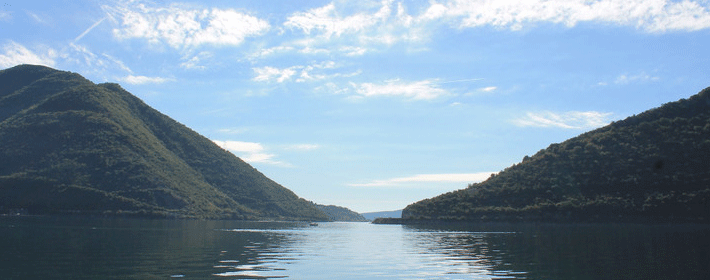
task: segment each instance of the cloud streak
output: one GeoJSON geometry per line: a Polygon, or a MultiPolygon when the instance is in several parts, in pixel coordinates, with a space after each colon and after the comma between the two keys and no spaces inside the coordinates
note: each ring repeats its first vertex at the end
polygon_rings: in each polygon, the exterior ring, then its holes
{"type": "Polygon", "coordinates": [[[283,83],[289,81],[301,82],[316,81],[340,77],[352,77],[361,73],[358,71],[351,73],[327,73],[338,67],[334,61],[325,61],[320,63],[315,63],[308,65],[298,65],[285,68],[279,68],[267,66],[252,68],[256,76],[251,80],[257,82],[272,82],[283,83]]]}
{"type": "Polygon", "coordinates": [[[355,89],[355,92],[361,97],[376,97],[380,96],[387,97],[401,97],[412,100],[431,100],[451,94],[439,86],[435,80],[426,80],[410,82],[405,82],[398,79],[394,79],[386,81],[382,84],[368,83],[352,84],[355,89]]]}
{"type": "Polygon", "coordinates": [[[416,183],[474,183],[483,181],[490,177],[491,174],[495,174],[495,172],[482,172],[478,173],[459,173],[437,174],[420,174],[407,177],[402,177],[380,180],[375,180],[365,183],[358,183],[348,184],[349,186],[358,187],[401,187],[409,184],[416,183]]]}
{"type": "Polygon", "coordinates": [[[246,162],[251,163],[262,163],[281,166],[290,166],[290,164],[275,159],[276,155],[266,151],[266,148],[262,144],[254,142],[230,141],[225,141],[213,140],[217,145],[231,152],[246,162]]]}
{"type": "Polygon", "coordinates": [[[74,39],[74,41],[75,43],[81,39],[105,20],[107,19],[107,17],[103,17],[105,18],[102,18],[96,22],[91,26],[74,39]]]}
{"type": "Polygon", "coordinates": [[[517,30],[536,23],[547,22],[561,24],[571,28],[581,22],[592,22],[609,23],[625,26],[632,26],[647,32],[658,33],[673,31],[692,31],[710,28],[710,12],[707,7],[695,1],[681,1],[677,2],[660,0],[653,1],[637,0],[599,0],[595,1],[577,0],[549,0],[513,1],[479,0],[475,1],[453,0],[440,3],[435,2],[420,16],[420,20],[439,20],[451,22],[461,28],[470,28],[482,26],[492,26],[517,30]]]}
{"type": "Polygon", "coordinates": [[[623,85],[638,82],[656,81],[660,79],[660,78],[656,76],[652,76],[643,72],[641,72],[641,73],[633,75],[623,74],[618,76],[615,81],[614,83],[623,85]]]}
{"type": "Polygon", "coordinates": [[[609,124],[609,117],[613,114],[593,111],[579,112],[581,111],[574,111],[558,113],[546,111],[544,112],[528,112],[525,117],[523,117],[513,120],[513,123],[521,127],[537,127],[552,128],[575,129],[588,129],[597,128],[609,124]]]}
{"type": "Polygon", "coordinates": [[[137,76],[133,75],[129,75],[127,76],[122,78],[121,80],[125,82],[133,85],[154,84],[159,84],[171,81],[174,79],[158,77],[137,76]]]}

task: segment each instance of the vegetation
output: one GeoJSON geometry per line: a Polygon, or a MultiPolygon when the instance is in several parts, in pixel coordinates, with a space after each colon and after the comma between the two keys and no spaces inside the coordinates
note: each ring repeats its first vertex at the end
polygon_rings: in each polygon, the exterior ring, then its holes
{"type": "Polygon", "coordinates": [[[360,222],[364,222],[369,221],[364,216],[347,208],[333,205],[325,205],[315,204],[316,207],[328,215],[329,218],[333,221],[341,221],[360,222]]]}
{"type": "Polygon", "coordinates": [[[404,219],[463,221],[498,220],[574,221],[710,221],[710,87],[686,100],[680,100],[609,125],[557,144],[553,144],[530,157],[525,156],[521,162],[502,171],[483,182],[470,185],[464,189],[444,194],[409,205],[403,212],[404,219]]]}
{"type": "Polygon", "coordinates": [[[76,74],[39,66],[23,65],[0,71],[0,192],[0,213],[23,211],[30,214],[77,213],[197,218],[329,220],[327,216],[311,203],[271,180],[243,161],[192,130],[153,109],[116,84],[95,84],[76,74]]]}

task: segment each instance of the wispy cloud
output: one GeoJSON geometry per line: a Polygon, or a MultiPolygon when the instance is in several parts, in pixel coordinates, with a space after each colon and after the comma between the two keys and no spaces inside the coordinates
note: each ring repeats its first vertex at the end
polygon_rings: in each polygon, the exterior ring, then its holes
{"type": "Polygon", "coordinates": [[[250,130],[249,129],[244,127],[237,127],[233,128],[227,128],[219,129],[218,132],[226,134],[241,134],[246,132],[250,130]]]}
{"type": "Polygon", "coordinates": [[[217,145],[231,152],[243,160],[249,163],[262,163],[287,167],[292,165],[275,159],[277,155],[267,152],[266,148],[262,144],[254,142],[230,141],[225,141],[213,140],[217,145]]]}
{"type": "Polygon", "coordinates": [[[165,7],[155,7],[144,4],[133,3],[117,7],[104,6],[104,8],[112,17],[117,19],[119,26],[113,30],[114,36],[119,39],[144,39],[151,43],[157,43],[166,44],[175,49],[191,49],[202,45],[231,46],[239,45],[248,37],[262,35],[271,28],[268,22],[248,14],[230,9],[206,9],[192,8],[176,4],[165,7]]]}
{"type": "Polygon", "coordinates": [[[656,81],[660,79],[659,77],[650,75],[644,72],[643,72],[636,74],[632,75],[626,74],[619,75],[614,82],[616,84],[626,84],[638,82],[656,81]]]}
{"type": "Polygon", "coordinates": [[[320,148],[320,145],[314,144],[295,144],[291,145],[288,145],[283,148],[287,150],[300,151],[308,151],[315,150],[320,148]]]}
{"type": "Polygon", "coordinates": [[[357,33],[386,20],[391,13],[389,4],[393,1],[384,1],[382,6],[374,13],[361,12],[346,16],[341,16],[337,10],[335,4],[331,3],[322,7],[311,9],[305,12],[298,12],[289,17],[283,25],[289,28],[299,29],[307,34],[316,33],[321,33],[324,37],[338,36],[350,33],[357,33]]]}
{"type": "Polygon", "coordinates": [[[46,24],[48,23],[46,19],[43,17],[35,13],[29,11],[25,11],[25,12],[29,18],[33,19],[36,22],[42,24],[46,24]]]}
{"type": "Polygon", "coordinates": [[[628,1],[616,0],[556,0],[506,1],[484,0],[473,1],[465,0],[452,0],[440,3],[432,2],[431,6],[420,16],[420,20],[442,20],[455,23],[460,28],[467,28],[483,26],[493,26],[518,30],[526,26],[541,22],[561,23],[571,28],[580,22],[594,22],[609,23],[626,26],[632,26],[648,32],[691,31],[710,28],[710,12],[708,7],[697,1],[684,1],[676,2],[664,0],[653,1],[635,0],[628,1]]]}
{"type": "Polygon", "coordinates": [[[474,183],[483,181],[490,177],[490,175],[496,172],[481,172],[479,173],[461,173],[439,174],[420,174],[407,177],[403,177],[380,180],[375,180],[364,183],[356,183],[348,184],[349,186],[358,187],[406,187],[408,184],[415,183],[474,183]]]}
{"type": "Polygon", "coordinates": [[[294,13],[288,17],[282,26],[298,35],[305,35],[305,39],[296,41],[294,46],[300,45],[299,52],[307,54],[321,54],[334,53],[350,57],[359,56],[375,50],[381,46],[390,46],[402,42],[412,43],[428,41],[428,36],[421,33],[429,31],[415,24],[413,17],[408,14],[404,4],[393,0],[373,1],[363,0],[356,3],[348,3],[344,1],[334,1],[324,6],[294,13]]]}
{"type": "Polygon", "coordinates": [[[0,53],[0,67],[5,68],[11,67],[20,64],[30,64],[43,65],[53,67],[58,56],[58,52],[51,48],[37,47],[41,50],[31,50],[20,44],[13,41],[11,41],[2,46],[2,53],[0,53]]]}
{"type": "Polygon", "coordinates": [[[183,57],[184,62],[182,62],[179,66],[185,69],[192,69],[203,70],[207,68],[208,67],[204,65],[204,61],[213,57],[212,53],[207,51],[203,51],[195,55],[187,56],[183,57]]]}
{"type": "Polygon", "coordinates": [[[289,80],[298,72],[296,71],[302,67],[300,66],[296,66],[283,69],[275,68],[276,67],[265,66],[265,67],[252,68],[256,75],[252,80],[258,82],[268,82],[275,81],[281,83],[285,81],[289,80]]]}
{"type": "Polygon", "coordinates": [[[333,72],[337,67],[336,63],[332,61],[324,61],[317,63],[313,63],[309,65],[298,65],[285,68],[279,68],[267,66],[254,68],[252,69],[256,75],[252,80],[258,82],[275,82],[282,83],[288,81],[303,82],[323,80],[331,78],[342,77],[351,77],[359,74],[361,72],[357,71],[350,73],[345,73],[333,72]]]}
{"type": "Polygon", "coordinates": [[[548,127],[570,129],[588,129],[597,128],[609,124],[609,117],[613,114],[593,111],[579,112],[581,111],[574,111],[559,113],[546,111],[544,112],[529,112],[523,117],[513,120],[513,123],[522,127],[548,127]]]}
{"type": "Polygon", "coordinates": [[[488,86],[490,87],[479,88],[478,91],[483,92],[492,92],[498,89],[497,88],[496,86],[488,86]]]}
{"type": "Polygon", "coordinates": [[[361,1],[359,6],[337,1],[302,12],[297,12],[288,17],[283,26],[288,29],[302,32],[309,38],[318,38],[318,40],[306,40],[308,46],[312,48],[321,43],[338,41],[357,51],[346,52],[352,55],[364,54],[374,44],[391,45],[400,42],[426,42],[441,24],[448,24],[460,29],[491,26],[514,30],[532,27],[539,23],[551,23],[560,24],[571,28],[582,22],[595,22],[620,26],[630,26],[651,33],[661,33],[673,31],[694,31],[710,28],[710,10],[704,2],[687,0],[678,2],[666,0],[645,1],[641,0],[542,0],[514,1],[484,0],[465,0],[431,1],[428,6],[411,9],[423,12],[416,14],[409,13],[407,6],[411,4],[403,1],[385,0],[379,2],[361,1]]]}
{"type": "Polygon", "coordinates": [[[171,81],[173,81],[173,79],[169,78],[157,77],[137,76],[133,75],[129,75],[120,79],[125,82],[133,85],[152,84],[159,84],[171,81]]]}
{"type": "MultiPolygon", "coordinates": [[[[217,145],[231,152],[243,160],[249,163],[258,163],[267,164],[284,167],[293,167],[292,164],[277,159],[277,155],[270,151],[275,149],[278,151],[305,152],[315,150],[320,148],[320,145],[314,144],[293,144],[281,145],[268,149],[263,144],[255,142],[231,141],[225,141],[213,140],[217,145]]],[[[244,131],[240,129],[238,133],[244,131]]]]}
{"type": "Polygon", "coordinates": [[[382,84],[367,83],[353,84],[356,93],[361,97],[376,97],[380,96],[391,97],[401,97],[412,100],[432,100],[444,96],[451,95],[448,91],[440,87],[436,80],[426,80],[410,82],[402,81],[398,79],[394,79],[386,81],[382,84]]]}

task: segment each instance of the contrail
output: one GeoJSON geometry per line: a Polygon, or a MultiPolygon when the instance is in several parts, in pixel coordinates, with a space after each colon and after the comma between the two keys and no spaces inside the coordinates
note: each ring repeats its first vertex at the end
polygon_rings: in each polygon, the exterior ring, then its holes
{"type": "Polygon", "coordinates": [[[76,42],[81,39],[93,29],[96,27],[106,19],[106,17],[104,17],[99,20],[74,39],[74,42],[76,42]]]}

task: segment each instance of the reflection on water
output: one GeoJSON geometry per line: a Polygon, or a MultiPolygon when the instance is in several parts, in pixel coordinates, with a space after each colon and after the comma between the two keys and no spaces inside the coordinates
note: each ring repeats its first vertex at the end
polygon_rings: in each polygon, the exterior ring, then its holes
{"type": "Polygon", "coordinates": [[[305,227],[293,229],[222,229],[236,238],[243,233],[262,233],[270,241],[246,246],[247,252],[243,253],[243,261],[234,260],[238,256],[231,256],[222,261],[215,268],[224,270],[214,274],[218,276],[231,277],[269,278],[295,276],[310,279],[331,279],[335,276],[340,279],[405,278],[442,279],[466,277],[475,279],[512,278],[524,276],[525,272],[519,272],[508,270],[490,270],[502,260],[490,256],[485,237],[489,235],[514,234],[509,232],[488,232],[484,233],[431,231],[407,228],[402,226],[374,225],[363,223],[324,223],[316,228],[305,227]]]}
{"type": "Polygon", "coordinates": [[[491,224],[453,228],[437,228],[359,223],[322,223],[315,228],[306,223],[104,219],[40,217],[0,217],[0,279],[345,279],[708,279],[710,266],[709,227],[704,225],[587,225],[491,224]]]}

